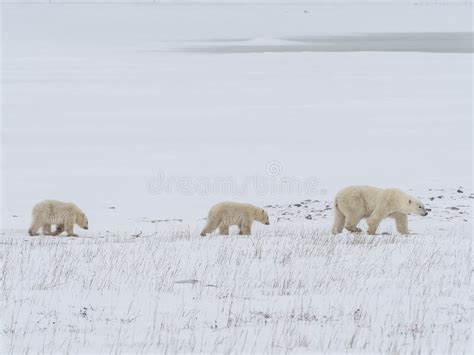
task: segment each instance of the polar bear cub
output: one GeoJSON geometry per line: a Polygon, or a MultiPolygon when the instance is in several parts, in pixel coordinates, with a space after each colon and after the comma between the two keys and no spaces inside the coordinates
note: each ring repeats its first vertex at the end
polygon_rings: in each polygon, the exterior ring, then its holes
{"type": "Polygon", "coordinates": [[[237,225],[240,231],[240,235],[251,235],[251,226],[254,220],[267,225],[269,225],[269,217],[265,210],[249,204],[233,202],[222,202],[212,207],[209,212],[207,224],[202,231],[200,236],[205,236],[209,233],[211,233],[218,228],[221,235],[229,235],[229,227],[232,225],[237,225]]]}
{"type": "Polygon", "coordinates": [[[409,214],[426,216],[429,210],[425,208],[422,202],[398,189],[391,188],[385,189],[369,186],[351,186],[343,189],[336,195],[335,202],[335,219],[332,231],[333,234],[341,233],[344,227],[351,232],[362,232],[357,226],[360,220],[366,218],[368,226],[368,234],[375,234],[380,222],[387,217],[394,218],[398,232],[402,234],[409,234],[407,216],[409,214]]]}
{"type": "Polygon", "coordinates": [[[40,227],[45,235],[59,235],[65,230],[68,236],[76,236],[73,231],[74,224],[76,224],[80,227],[87,230],[88,228],[88,219],[81,209],[73,203],[54,200],[45,200],[35,205],[32,214],[32,223],[28,233],[32,236],[37,235],[40,227]],[[51,230],[51,225],[56,225],[56,229],[54,233],[51,230]]]}

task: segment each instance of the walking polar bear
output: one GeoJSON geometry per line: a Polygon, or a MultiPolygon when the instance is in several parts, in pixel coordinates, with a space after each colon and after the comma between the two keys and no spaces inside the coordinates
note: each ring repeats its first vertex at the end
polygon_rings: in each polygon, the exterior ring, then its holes
{"type": "Polygon", "coordinates": [[[362,232],[357,226],[361,219],[366,218],[368,226],[368,234],[376,234],[377,229],[381,221],[388,217],[395,219],[398,232],[402,234],[409,234],[407,216],[409,214],[426,216],[429,210],[425,208],[422,202],[398,189],[391,188],[387,189],[383,189],[369,186],[350,186],[342,190],[336,195],[335,202],[335,219],[332,231],[333,234],[341,233],[344,227],[351,232],[362,232]]]}
{"type": "Polygon", "coordinates": [[[64,202],[55,200],[45,200],[35,205],[33,209],[32,216],[33,221],[29,230],[30,236],[38,235],[37,231],[41,228],[44,235],[52,235],[57,236],[65,230],[68,236],[78,236],[73,233],[74,224],[75,224],[84,229],[88,230],[88,219],[81,209],[73,203],[64,202]],[[55,233],[51,231],[51,225],[56,225],[55,233]]]}
{"type": "Polygon", "coordinates": [[[260,222],[266,225],[269,225],[269,218],[267,213],[262,209],[252,205],[248,204],[233,202],[222,202],[212,207],[209,212],[207,224],[201,232],[201,236],[205,236],[209,233],[211,233],[218,228],[221,235],[229,235],[229,227],[232,225],[237,225],[240,231],[240,235],[251,235],[251,226],[254,221],[260,222]]]}

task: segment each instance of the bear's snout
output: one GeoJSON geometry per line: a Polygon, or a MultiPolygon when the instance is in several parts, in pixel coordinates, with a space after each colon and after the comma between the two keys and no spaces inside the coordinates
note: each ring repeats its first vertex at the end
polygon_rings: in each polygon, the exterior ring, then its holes
{"type": "Polygon", "coordinates": [[[83,228],[86,230],[88,230],[88,226],[87,226],[83,228]]]}
{"type": "Polygon", "coordinates": [[[268,222],[266,222],[265,225],[270,225],[270,223],[268,222]]]}

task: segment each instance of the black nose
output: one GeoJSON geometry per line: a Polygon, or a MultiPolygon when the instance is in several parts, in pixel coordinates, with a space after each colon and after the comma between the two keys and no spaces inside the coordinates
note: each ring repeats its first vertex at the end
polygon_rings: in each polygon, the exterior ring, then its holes
{"type": "Polygon", "coordinates": [[[88,230],[88,226],[87,226],[83,229],[88,230]]]}
{"type": "Polygon", "coordinates": [[[270,223],[268,222],[264,223],[267,225],[270,225],[270,223]]]}

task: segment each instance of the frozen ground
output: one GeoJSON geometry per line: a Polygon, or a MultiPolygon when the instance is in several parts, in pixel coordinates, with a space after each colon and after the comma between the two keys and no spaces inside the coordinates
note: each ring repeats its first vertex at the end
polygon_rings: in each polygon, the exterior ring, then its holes
{"type": "MultiPolygon", "coordinates": [[[[468,298],[471,268],[472,206],[472,60],[471,6],[467,5],[266,5],[224,6],[208,5],[164,6],[119,4],[2,4],[2,191],[0,251],[0,311],[4,352],[214,351],[225,352],[347,351],[469,353],[472,305],[468,298]],[[363,184],[400,187],[422,198],[433,211],[427,218],[409,218],[413,236],[381,235],[375,237],[343,235],[333,239],[328,233],[332,215],[330,207],[333,195],[342,185],[363,184]],[[254,237],[197,237],[210,204],[227,199],[249,201],[268,208],[272,226],[256,226],[254,237]],[[32,205],[45,197],[74,201],[88,213],[91,229],[79,232],[81,238],[26,237],[32,205]]],[[[390,221],[379,232],[395,232],[390,221]]]]}
{"type": "MultiPolygon", "coordinates": [[[[259,228],[253,237],[229,236],[200,237],[197,230],[179,227],[161,228],[154,234],[96,233],[91,238],[34,238],[8,233],[1,237],[2,331],[5,352],[167,352],[300,352],[443,353],[462,354],[470,351],[472,311],[469,295],[471,252],[471,193],[444,190],[429,192],[426,199],[433,212],[428,218],[411,218],[411,227],[418,232],[411,236],[384,235],[372,236],[346,234],[332,237],[324,226],[325,208],[315,201],[303,201],[295,205],[268,207],[275,222],[279,216],[289,221],[259,228]],[[315,215],[314,223],[302,223],[297,214],[315,215]]],[[[386,222],[380,231],[394,231],[394,227],[386,222]]]]}

